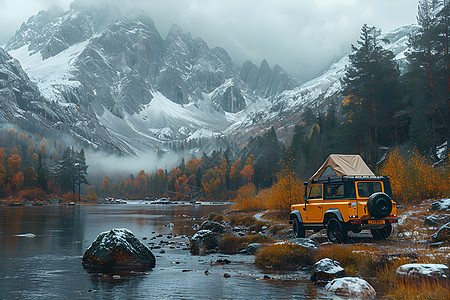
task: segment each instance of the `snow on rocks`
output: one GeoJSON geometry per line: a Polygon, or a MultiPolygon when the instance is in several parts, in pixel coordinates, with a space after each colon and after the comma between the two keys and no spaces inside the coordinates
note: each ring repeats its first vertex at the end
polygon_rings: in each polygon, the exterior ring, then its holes
{"type": "Polygon", "coordinates": [[[320,260],[314,264],[310,279],[315,283],[326,283],[336,278],[346,276],[345,270],[341,267],[340,263],[329,258],[325,258],[320,260]]]}
{"type": "Polygon", "coordinates": [[[213,231],[209,230],[200,230],[192,236],[190,243],[190,250],[191,254],[196,255],[202,255],[206,254],[206,251],[215,249],[219,245],[219,241],[218,237],[213,231]]]}
{"type": "Polygon", "coordinates": [[[206,220],[201,224],[200,229],[205,230],[210,230],[215,233],[220,234],[222,234],[227,231],[227,228],[223,225],[217,222],[209,221],[211,220],[206,220]]]}
{"type": "Polygon", "coordinates": [[[351,297],[364,298],[368,298],[370,299],[375,297],[376,293],[374,289],[369,283],[364,280],[360,278],[354,277],[344,277],[335,279],[326,285],[326,290],[335,294],[339,296],[351,297]]]}
{"type": "Polygon", "coordinates": [[[427,216],[424,220],[423,225],[426,226],[441,226],[449,222],[450,222],[450,214],[432,214],[434,215],[427,216]]]}
{"type": "Polygon", "coordinates": [[[448,223],[442,226],[436,233],[431,236],[433,240],[433,241],[437,242],[442,241],[449,241],[450,243],[450,222],[448,222],[448,223]]]}
{"type": "Polygon", "coordinates": [[[118,271],[142,271],[151,269],[155,267],[155,257],[151,251],[146,246],[140,242],[130,230],[124,228],[120,229],[114,229],[101,233],[86,251],[83,256],[82,263],[83,267],[91,271],[110,273],[118,271]]]}
{"type": "Polygon", "coordinates": [[[316,249],[318,248],[314,241],[308,238],[295,238],[290,240],[290,243],[302,246],[306,248],[312,249],[316,249]]]}
{"type": "Polygon", "coordinates": [[[449,269],[446,265],[442,264],[432,264],[414,263],[406,264],[401,266],[397,268],[396,273],[398,275],[406,278],[417,279],[429,278],[440,279],[449,278],[449,269]]]}
{"type": "Polygon", "coordinates": [[[448,199],[442,199],[434,201],[431,206],[431,210],[443,212],[450,212],[450,198],[446,198],[448,199]]]}

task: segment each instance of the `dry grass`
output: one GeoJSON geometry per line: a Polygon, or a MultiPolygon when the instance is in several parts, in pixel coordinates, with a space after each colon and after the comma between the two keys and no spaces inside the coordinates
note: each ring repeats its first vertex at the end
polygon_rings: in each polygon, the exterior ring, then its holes
{"type": "Polygon", "coordinates": [[[208,220],[215,222],[219,222],[219,223],[223,221],[225,217],[224,215],[213,212],[208,215],[208,220]]]}
{"type": "Polygon", "coordinates": [[[414,282],[402,280],[398,280],[392,287],[387,290],[385,297],[387,299],[406,299],[427,299],[446,300],[450,299],[450,281],[442,281],[430,280],[414,281],[414,282]]]}
{"type": "Polygon", "coordinates": [[[314,251],[310,249],[297,245],[289,243],[285,243],[281,244],[277,244],[269,245],[261,249],[256,253],[255,258],[255,262],[256,266],[264,269],[281,270],[291,270],[306,265],[311,265],[313,261],[314,251]]]}
{"type": "Polygon", "coordinates": [[[252,243],[260,243],[262,244],[267,243],[271,243],[274,241],[273,238],[263,235],[258,234],[241,237],[236,236],[231,234],[228,234],[224,236],[219,244],[219,251],[223,253],[230,254],[234,254],[238,253],[242,249],[243,249],[248,245],[252,243]]]}
{"type": "Polygon", "coordinates": [[[381,253],[375,246],[357,245],[329,245],[331,246],[326,246],[319,249],[315,257],[316,261],[325,258],[329,258],[339,262],[346,271],[347,275],[359,275],[363,276],[371,273],[377,266],[380,262],[381,257],[381,253]]]}

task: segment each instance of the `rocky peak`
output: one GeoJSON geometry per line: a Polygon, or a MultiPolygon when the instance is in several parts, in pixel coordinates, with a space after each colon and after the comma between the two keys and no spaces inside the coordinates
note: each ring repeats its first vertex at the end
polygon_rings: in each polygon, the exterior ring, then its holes
{"type": "Polygon", "coordinates": [[[236,113],[246,108],[246,102],[240,90],[235,83],[234,80],[231,79],[226,81],[223,85],[216,89],[211,98],[213,107],[218,111],[222,110],[229,113],[236,113]]]}
{"type": "Polygon", "coordinates": [[[6,48],[8,51],[16,49],[28,44],[32,53],[40,52],[43,59],[45,59],[58,54],[72,45],[76,44],[89,38],[93,35],[93,17],[91,13],[87,11],[78,11],[72,10],[61,14],[61,9],[49,9],[51,10],[39,12],[36,16],[29,18],[27,22],[23,24],[12,39],[7,44],[6,48]]]}
{"type": "Polygon", "coordinates": [[[293,78],[279,65],[275,65],[272,70],[265,58],[261,63],[259,68],[250,61],[246,61],[243,65],[240,71],[240,78],[250,86],[250,88],[258,94],[264,97],[272,97],[277,95],[285,90],[289,90],[299,85],[298,82],[293,78]]]}

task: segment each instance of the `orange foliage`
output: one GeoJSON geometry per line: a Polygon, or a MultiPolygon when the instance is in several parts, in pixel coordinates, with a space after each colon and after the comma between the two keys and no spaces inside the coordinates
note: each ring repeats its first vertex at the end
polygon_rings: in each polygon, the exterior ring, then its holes
{"type": "Polygon", "coordinates": [[[264,208],[264,207],[261,202],[256,200],[257,190],[254,184],[250,183],[247,185],[242,187],[237,191],[237,195],[235,200],[234,201],[234,208],[239,210],[246,211],[254,211],[259,210],[264,208]]]}
{"type": "Polygon", "coordinates": [[[41,189],[39,188],[35,188],[27,190],[22,190],[19,195],[19,199],[20,198],[24,200],[36,201],[44,201],[48,199],[49,197],[47,193],[41,189]]]}
{"type": "Polygon", "coordinates": [[[418,151],[412,151],[408,154],[402,154],[396,147],[389,155],[381,169],[380,167],[379,174],[390,176],[394,199],[401,203],[417,203],[423,200],[450,196],[450,182],[449,165],[445,168],[438,168],[434,167],[432,162],[419,154],[418,151]]]}
{"type": "Polygon", "coordinates": [[[109,195],[111,192],[111,183],[110,183],[108,175],[105,175],[103,182],[102,187],[101,189],[103,194],[105,195],[109,195]]]}
{"type": "Polygon", "coordinates": [[[185,167],[185,171],[187,175],[191,175],[196,174],[198,170],[202,163],[202,160],[197,158],[198,159],[192,159],[188,161],[185,167]]]}
{"type": "Polygon", "coordinates": [[[11,186],[13,191],[16,191],[22,187],[24,179],[22,172],[19,172],[15,174],[11,180],[11,186]]]}
{"type": "Polygon", "coordinates": [[[13,179],[15,175],[19,172],[20,168],[21,159],[18,154],[13,154],[8,158],[7,162],[8,168],[8,178],[13,179]]]}
{"type": "Polygon", "coordinates": [[[70,202],[74,202],[78,201],[78,195],[71,192],[66,193],[61,196],[62,201],[67,203],[70,202]]]}

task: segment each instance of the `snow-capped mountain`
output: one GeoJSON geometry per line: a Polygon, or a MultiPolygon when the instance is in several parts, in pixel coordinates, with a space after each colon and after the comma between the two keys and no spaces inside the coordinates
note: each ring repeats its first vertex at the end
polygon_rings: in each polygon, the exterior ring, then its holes
{"type": "MultiPolygon", "coordinates": [[[[275,96],[269,108],[249,114],[243,121],[233,124],[227,129],[227,133],[230,134],[246,131],[250,128],[255,132],[262,132],[272,125],[276,124],[280,136],[286,135],[295,125],[301,121],[300,114],[305,107],[311,107],[322,108],[330,102],[340,100],[341,80],[345,73],[345,69],[349,62],[349,56],[347,55],[338,61],[330,66],[323,74],[291,90],[286,90],[275,96]]],[[[405,53],[408,49],[408,37],[413,31],[417,30],[418,25],[409,25],[400,27],[382,36],[382,38],[386,38],[390,42],[383,46],[393,52],[398,63],[401,71],[404,72],[407,65],[405,53]]]]}
{"type": "MultiPolygon", "coordinates": [[[[152,20],[147,17],[125,18],[113,8],[87,8],[74,4],[69,11],[52,10],[40,12],[23,24],[6,46],[6,51],[0,51],[0,122],[18,124],[24,131],[68,137],[83,146],[121,153],[140,153],[155,149],[164,149],[168,141],[190,141],[194,139],[227,136],[236,141],[244,141],[248,134],[255,134],[275,124],[281,135],[298,121],[298,115],[304,106],[316,106],[337,95],[348,58],[344,57],[318,78],[301,85],[277,64],[272,69],[264,59],[259,67],[249,61],[241,67],[237,67],[223,48],[211,48],[200,38],[194,38],[174,24],[165,38],[161,37],[152,20]]],[[[391,41],[390,47],[401,61],[406,46],[406,35],[414,27],[408,26],[387,34],[391,41]]]]}
{"type": "Polygon", "coordinates": [[[145,152],[151,149],[164,147],[166,141],[191,139],[203,132],[213,132],[214,136],[223,132],[240,118],[260,108],[262,104],[267,105],[267,99],[299,84],[278,65],[271,69],[265,60],[259,68],[249,61],[241,70],[234,64],[225,50],[218,47],[212,49],[200,38],[194,38],[174,24],[165,39],[161,37],[152,20],[146,17],[124,18],[113,10],[106,12],[100,8],[86,10],[74,6],[68,12],[53,10],[40,12],[23,24],[6,46],[8,53],[18,60],[41,95],[37,105],[55,107],[58,123],[53,124],[53,128],[66,127],[64,133],[73,137],[76,142],[96,148],[129,153],[145,152]],[[107,131],[100,140],[92,131],[92,127],[107,131]],[[106,148],[103,141],[109,143],[106,148]]]}

